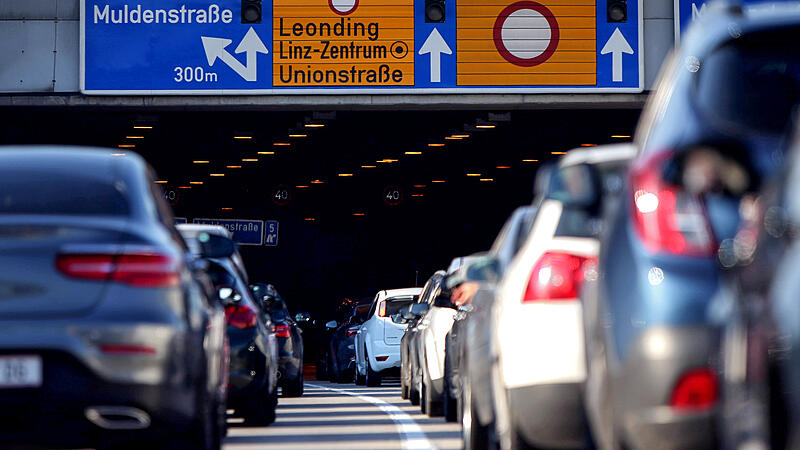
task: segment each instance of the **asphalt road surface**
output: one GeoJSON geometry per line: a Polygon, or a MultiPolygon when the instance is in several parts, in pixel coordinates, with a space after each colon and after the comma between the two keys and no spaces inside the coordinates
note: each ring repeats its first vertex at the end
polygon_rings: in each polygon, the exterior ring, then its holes
{"type": "Polygon", "coordinates": [[[276,422],[267,427],[242,427],[233,422],[224,444],[224,450],[267,449],[289,450],[294,449],[461,449],[460,429],[458,424],[445,422],[443,418],[430,418],[420,412],[419,407],[411,405],[409,401],[401,399],[399,382],[380,387],[366,387],[349,384],[335,384],[322,381],[306,381],[304,396],[297,398],[279,398],[276,422]]]}

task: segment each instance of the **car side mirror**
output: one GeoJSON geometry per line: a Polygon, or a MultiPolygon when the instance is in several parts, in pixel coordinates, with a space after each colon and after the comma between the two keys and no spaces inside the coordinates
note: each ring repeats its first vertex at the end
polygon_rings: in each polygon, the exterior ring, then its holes
{"type": "Polygon", "coordinates": [[[329,329],[333,329],[337,328],[338,324],[335,320],[334,320],[327,322],[325,325],[325,327],[329,329]]]}
{"type": "Polygon", "coordinates": [[[223,236],[203,232],[198,234],[197,241],[199,242],[200,246],[201,255],[206,258],[224,258],[232,256],[236,250],[236,245],[233,240],[223,236]]]}

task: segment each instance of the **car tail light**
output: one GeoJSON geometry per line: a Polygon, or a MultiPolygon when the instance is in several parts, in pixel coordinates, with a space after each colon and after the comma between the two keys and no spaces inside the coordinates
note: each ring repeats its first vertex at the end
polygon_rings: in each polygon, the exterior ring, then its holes
{"type": "Polygon", "coordinates": [[[179,279],[178,264],[175,259],[167,255],[151,253],[127,253],[118,255],[110,254],[59,254],[56,259],[56,266],[59,271],[68,277],[100,281],[113,281],[139,287],[166,287],[178,285],[179,279]]]}
{"type": "Polygon", "coordinates": [[[257,315],[253,309],[245,305],[237,305],[233,306],[227,306],[225,309],[226,323],[229,325],[239,329],[247,329],[255,327],[258,319],[257,315]]]}
{"type": "Polygon", "coordinates": [[[382,301],[379,306],[379,317],[386,317],[386,301],[382,301]]]}
{"type": "Polygon", "coordinates": [[[291,337],[290,336],[290,330],[287,324],[279,324],[275,326],[275,333],[276,337],[287,338],[291,337]]]}
{"type": "Polygon", "coordinates": [[[649,251],[691,256],[709,256],[715,252],[715,243],[703,204],[698,197],[687,192],[678,186],[665,183],[660,174],[663,162],[672,155],[661,155],[630,171],[633,191],[633,218],[635,229],[649,251]]]}
{"type": "Polygon", "coordinates": [[[711,407],[716,403],[718,396],[718,387],[716,374],[708,369],[698,369],[687,372],[680,378],[673,391],[670,401],[671,406],[678,409],[707,409],[711,407]]]}
{"type": "Polygon", "coordinates": [[[382,362],[387,360],[388,358],[388,356],[379,356],[375,358],[377,359],[375,360],[380,361],[382,362]]]}
{"type": "Polygon", "coordinates": [[[357,327],[352,329],[348,329],[346,333],[347,337],[351,337],[356,335],[358,331],[357,327]]]}
{"type": "Polygon", "coordinates": [[[143,345],[119,344],[105,344],[100,346],[101,353],[112,355],[118,355],[151,354],[156,354],[156,350],[152,347],[143,345]]]}
{"type": "Polygon", "coordinates": [[[543,254],[533,268],[522,302],[546,301],[553,300],[574,299],[578,297],[583,283],[585,266],[594,259],[562,252],[549,251],[543,254]]]}

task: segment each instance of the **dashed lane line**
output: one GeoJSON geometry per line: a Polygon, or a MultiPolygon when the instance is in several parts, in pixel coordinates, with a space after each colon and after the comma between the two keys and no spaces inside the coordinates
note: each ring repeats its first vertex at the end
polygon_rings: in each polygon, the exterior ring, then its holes
{"type": "Polygon", "coordinates": [[[354,397],[366,402],[372,403],[380,408],[380,410],[387,414],[396,425],[403,440],[403,448],[410,450],[420,450],[425,449],[438,450],[437,446],[429,440],[418,424],[414,421],[412,417],[396,406],[377,398],[359,394],[345,390],[307,383],[306,386],[322,389],[354,397]]]}

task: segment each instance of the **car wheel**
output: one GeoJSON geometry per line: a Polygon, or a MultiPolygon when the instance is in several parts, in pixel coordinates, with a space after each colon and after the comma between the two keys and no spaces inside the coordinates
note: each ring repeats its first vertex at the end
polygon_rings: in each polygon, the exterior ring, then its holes
{"type": "Polygon", "coordinates": [[[277,392],[268,393],[266,386],[262,395],[254,397],[251,403],[245,407],[245,412],[243,416],[246,425],[251,426],[264,426],[275,422],[277,399],[277,392]]]}
{"type": "Polygon", "coordinates": [[[415,380],[411,372],[411,369],[409,369],[409,387],[408,385],[409,393],[409,399],[412,405],[416,406],[420,404],[420,388],[416,383],[415,385],[415,380]]]}
{"type": "Polygon", "coordinates": [[[421,411],[423,414],[427,413],[427,404],[426,400],[427,396],[427,392],[425,384],[422,376],[420,376],[419,389],[420,396],[419,403],[421,411]]]}
{"type": "Polygon", "coordinates": [[[463,450],[489,450],[489,426],[482,426],[475,416],[475,409],[472,401],[470,388],[464,387],[460,404],[462,404],[460,417],[463,445],[463,450]]]}
{"type": "Polygon", "coordinates": [[[449,362],[446,358],[445,363],[445,372],[443,382],[443,397],[442,404],[443,414],[447,422],[457,422],[457,399],[452,394],[452,388],[450,382],[452,374],[449,362]]]}
{"type": "Polygon", "coordinates": [[[405,371],[401,371],[401,398],[405,400],[410,398],[409,397],[409,389],[408,385],[406,381],[405,371]]]}
{"type": "Polygon", "coordinates": [[[372,370],[371,366],[369,362],[368,355],[367,356],[366,364],[367,368],[366,372],[366,385],[370,387],[377,387],[381,386],[382,378],[380,372],[375,372],[377,371],[372,370]]]}
{"type": "Polygon", "coordinates": [[[175,449],[218,450],[221,448],[222,436],[222,431],[219,426],[218,417],[219,405],[217,400],[211,400],[206,393],[201,393],[197,395],[198,410],[193,425],[188,434],[178,443],[170,444],[170,447],[175,449]]]}
{"type": "Polygon", "coordinates": [[[424,393],[423,398],[424,408],[424,412],[430,417],[439,417],[443,415],[443,406],[441,401],[436,401],[433,397],[433,393],[430,387],[430,381],[426,379],[424,380],[428,382],[423,383],[424,393]]]}
{"type": "Polygon", "coordinates": [[[366,385],[366,381],[365,376],[360,374],[358,369],[357,366],[354,372],[354,384],[360,386],[366,385]]]}
{"type": "Polygon", "coordinates": [[[282,397],[299,397],[303,395],[304,389],[304,381],[302,371],[300,371],[297,378],[293,380],[287,380],[282,390],[282,397]]]}

